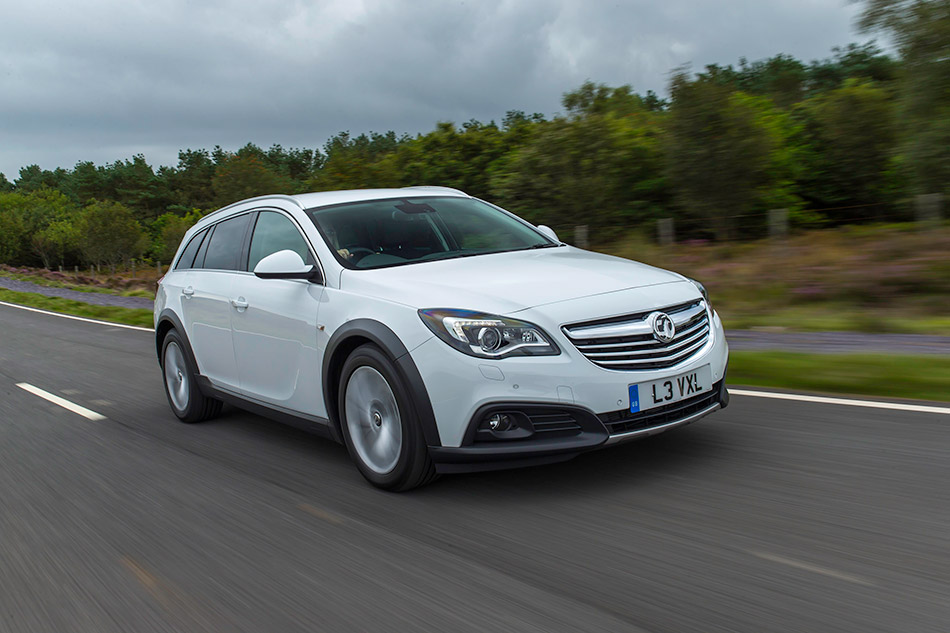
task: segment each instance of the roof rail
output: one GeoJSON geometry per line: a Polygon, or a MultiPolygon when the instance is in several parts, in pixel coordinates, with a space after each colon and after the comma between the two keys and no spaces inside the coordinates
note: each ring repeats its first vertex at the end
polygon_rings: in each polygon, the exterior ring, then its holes
{"type": "Polygon", "coordinates": [[[298,207],[303,208],[298,200],[293,196],[282,194],[269,194],[246,199],[235,202],[215,210],[202,217],[204,218],[209,217],[230,209],[233,207],[247,203],[262,200],[274,199],[276,198],[292,202],[298,207]]]}
{"type": "Polygon", "coordinates": [[[461,190],[454,188],[442,186],[426,185],[418,185],[416,186],[410,186],[402,187],[402,189],[417,189],[422,190],[437,191],[457,193],[465,195],[471,197],[467,193],[461,190]]]}

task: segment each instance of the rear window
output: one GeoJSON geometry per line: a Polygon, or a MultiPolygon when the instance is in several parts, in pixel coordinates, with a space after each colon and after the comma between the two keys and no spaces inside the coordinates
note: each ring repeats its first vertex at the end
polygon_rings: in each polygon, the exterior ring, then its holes
{"type": "Polygon", "coordinates": [[[208,269],[239,270],[244,241],[250,218],[250,214],[246,214],[225,220],[216,224],[207,247],[207,251],[204,258],[203,268],[208,269]]]}

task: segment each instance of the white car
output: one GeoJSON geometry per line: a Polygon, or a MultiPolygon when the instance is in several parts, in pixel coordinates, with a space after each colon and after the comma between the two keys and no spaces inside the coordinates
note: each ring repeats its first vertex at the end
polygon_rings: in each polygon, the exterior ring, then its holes
{"type": "Polygon", "coordinates": [[[701,284],[672,272],[563,244],[547,226],[535,226],[500,208],[444,186],[266,196],[239,202],[204,216],[185,236],[170,270],[159,283],[154,312],[157,350],[170,407],[183,422],[198,422],[216,415],[224,402],[306,428],[344,443],[363,476],[378,487],[402,491],[426,483],[441,473],[513,467],[566,460],[580,453],[682,426],[725,406],[728,349],[721,322],[701,284]]]}

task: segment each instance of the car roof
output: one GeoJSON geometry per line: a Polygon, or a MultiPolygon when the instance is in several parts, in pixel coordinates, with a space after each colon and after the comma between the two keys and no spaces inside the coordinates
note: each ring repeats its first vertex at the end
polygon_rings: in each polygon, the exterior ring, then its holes
{"type": "Polygon", "coordinates": [[[290,202],[303,209],[353,202],[394,198],[425,196],[472,197],[460,190],[441,186],[409,186],[401,188],[385,188],[327,191],[292,195],[274,194],[260,196],[239,201],[218,209],[204,216],[187,231],[186,236],[190,236],[214,222],[227,216],[227,211],[234,211],[243,206],[242,212],[254,208],[254,205],[276,200],[290,202]]]}
{"type": "Polygon", "coordinates": [[[434,195],[457,197],[471,197],[464,192],[453,188],[438,186],[411,186],[400,188],[385,188],[327,191],[292,195],[276,194],[260,196],[239,201],[216,210],[203,217],[202,220],[219,215],[223,212],[247,205],[251,203],[259,203],[271,200],[280,200],[293,202],[302,209],[307,209],[344,203],[393,198],[403,198],[409,196],[434,195]]]}
{"type": "Polygon", "coordinates": [[[459,190],[446,187],[430,186],[413,186],[415,187],[369,189],[330,191],[301,194],[291,196],[302,208],[306,209],[343,203],[390,198],[403,198],[408,196],[429,195],[434,195],[460,197],[469,197],[466,193],[459,190]]]}

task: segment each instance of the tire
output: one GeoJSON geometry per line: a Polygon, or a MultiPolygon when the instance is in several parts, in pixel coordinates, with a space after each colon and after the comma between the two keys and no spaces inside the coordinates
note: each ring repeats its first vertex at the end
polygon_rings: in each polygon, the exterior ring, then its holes
{"type": "Polygon", "coordinates": [[[163,382],[170,407],[175,414],[182,422],[193,423],[208,420],[218,415],[222,407],[221,401],[204,395],[200,390],[196,379],[197,369],[186,351],[187,347],[177,329],[171,329],[166,335],[162,344],[162,362],[163,382]]]}
{"type": "Polygon", "coordinates": [[[412,398],[389,358],[376,345],[366,344],[354,350],[343,364],[338,398],[340,426],[347,449],[362,475],[372,484],[385,490],[405,491],[436,480],[437,474],[429,454],[422,430],[416,419],[412,398]]]}

